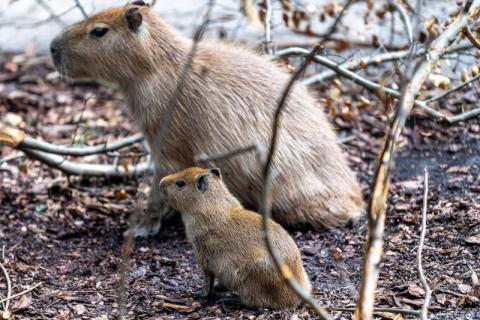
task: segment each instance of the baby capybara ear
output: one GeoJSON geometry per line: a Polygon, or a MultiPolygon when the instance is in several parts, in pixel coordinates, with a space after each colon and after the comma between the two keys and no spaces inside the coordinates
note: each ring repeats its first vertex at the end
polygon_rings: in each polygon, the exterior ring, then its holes
{"type": "Polygon", "coordinates": [[[212,182],[212,177],[210,173],[206,173],[198,176],[196,180],[196,186],[198,190],[204,193],[205,192],[209,190],[212,182]]]}
{"type": "Polygon", "coordinates": [[[220,169],[218,168],[213,168],[209,170],[211,171],[210,172],[221,179],[222,178],[220,169]]]}
{"type": "Polygon", "coordinates": [[[143,19],[143,17],[141,13],[137,7],[132,7],[127,10],[125,14],[125,18],[129,29],[134,33],[138,32],[140,26],[141,26],[143,19]]]}

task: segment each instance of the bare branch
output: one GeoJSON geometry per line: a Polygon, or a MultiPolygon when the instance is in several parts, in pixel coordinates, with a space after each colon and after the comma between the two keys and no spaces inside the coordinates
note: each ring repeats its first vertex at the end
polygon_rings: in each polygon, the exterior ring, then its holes
{"type": "Polygon", "coordinates": [[[331,26],[328,31],[324,34],[322,38],[323,38],[319,45],[321,45],[325,44],[325,42],[329,41],[334,33],[335,33],[339,24],[340,24],[343,17],[347,12],[349,8],[356,0],[347,0],[347,2],[343,7],[331,26]]]}
{"type": "Polygon", "coordinates": [[[48,19],[54,20],[54,21],[60,25],[60,26],[65,27],[66,25],[59,17],[55,12],[50,6],[51,5],[47,4],[44,0],[37,0],[37,2],[42,8],[48,12],[50,16],[48,19]]]}
{"type": "Polygon", "coordinates": [[[467,25],[463,31],[468,40],[470,41],[472,45],[478,49],[480,49],[480,44],[479,40],[477,40],[470,29],[468,25],[467,25]]]}
{"type": "Polygon", "coordinates": [[[480,79],[480,74],[460,84],[437,96],[432,97],[428,99],[424,100],[424,103],[429,103],[440,100],[441,99],[452,93],[457,91],[474,82],[479,79],[480,79]]]}
{"type": "Polygon", "coordinates": [[[262,214],[262,222],[263,236],[265,240],[267,248],[278,271],[282,276],[286,282],[306,304],[310,305],[318,314],[323,319],[331,319],[327,312],[319,306],[310,293],[305,291],[297,282],[293,277],[293,274],[289,267],[281,260],[270,237],[269,221],[271,217],[271,208],[273,200],[272,189],[272,163],[278,140],[278,136],[280,128],[281,113],[285,105],[286,100],[294,84],[305,70],[309,62],[313,59],[315,55],[322,47],[316,46],[307,56],[301,67],[293,74],[284,91],[278,103],[274,117],[269,149],[263,169],[263,184],[261,201],[260,206],[260,211],[262,214]]]}
{"type": "MultiPolygon", "coordinates": [[[[386,202],[390,184],[390,173],[397,141],[404,127],[408,115],[415,103],[415,97],[434,66],[450,44],[464,28],[470,18],[468,13],[464,12],[456,16],[440,36],[433,41],[428,52],[428,58],[424,58],[410,81],[406,85],[397,111],[384,145],[374,179],[372,195],[368,204],[369,220],[369,228],[360,289],[360,295],[357,305],[356,318],[366,320],[372,317],[375,295],[379,272],[379,264],[381,260],[383,249],[384,226],[386,215],[386,202]]],[[[472,13],[480,7],[480,0],[474,0],[471,6],[472,13]]]]}
{"type": "Polygon", "coordinates": [[[208,4],[207,10],[204,16],[202,24],[196,29],[193,39],[192,47],[185,64],[182,69],[175,88],[167,103],[168,108],[163,117],[161,122],[159,126],[160,130],[157,136],[158,142],[156,143],[160,144],[163,140],[165,136],[168,131],[177,107],[177,101],[181,94],[185,85],[194,61],[194,57],[197,51],[199,42],[202,38],[206,28],[210,22],[211,13],[215,3],[215,0],[210,0],[208,4]]]}
{"type": "MultiPolygon", "coordinates": [[[[387,312],[400,314],[416,316],[420,316],[420,312],[415,310],[409,310],[397,308],[374,308],[374,312],[387,312]]],[[[351,308],[331,307],[326,307],[326,310],[331,311],[338,311],[355,312],[357,308],[351,308]]]]}
{"type": "Polygon", "coordinates": [[[273,10],[272,5],[272,1],[270,0],[265,0],[264,5],[265,3],[265,10],[266,10],[264,23],[265,29],[265,50],[267,54],[274,55],[275,51],[273,40],[273,16],[272,12],[273,10]]]}
{"type": "Polygon", "coordinates": [[[30,157],[57,169],[58,169],[65,173],[74,175],[91,176],[119,177],[140,175],[147,172],[151,172],[152,168],[149,161],[142,162],[137,164],[124,166],[120,165],[93,164],[87,163],[79,163],[67,160],[66,160],[61,156],[48,153],[41,151],[24,148],[25,149],[20,149],[30,157]]]}
{"type": "Polygon", "coordinates": [[[81,4],[79,0],[74,0],[75,4],[75,5],[79,10],[83,16],[84,18],[88,18],[89,17],[85,10],[81,4]]]}
{"type": "Polygon", "coordinates": [[[9,305],[10,300],[12,296],[12,290],[11,281],[8,272],[2,263],[0,263],[0,268],[2,271],[6,280],[7,286],[7,294],[6,298],[1,300],[0,303],[6,302],[3,310],[2,314],[8,313],[9,305]]]}
{"type": "Polygon", "coordinates": [[[431,291],[424,274],[422,263],[422,252],[424,244],[426,232],[427,222],[427,211],[428,189],[428,171],[426,167],[424,169],[424,189],[423,200],[422,219],[422,223],[420,239],[418,248],[417,257],[417,265],[419,277],[425,292],[425,296],[421,311],[421,320],[428,320],[428,308],[430,304],[431,295],[431,291]]]}
{"type": "Polygon", "coordinates": [[[42,151],[49,153],[61,155],[80,156],[84,156],[109,152],[114,151],[144,140],[143,135],[139,133],[111,143],[100,144],[93,146],[80,145],[70,146],[56,145],[46,142],[34,139],[34,138],[27,136],[24,139],[18,146],[20,149],[25,148],[42,151]]]}
{"type": "Polygon", "coordinates": [[[1,303],[8,301],[12,299],[23,295],[35,289],[43,284],[42,282],[39,282],[34,285],[18,293],[12,295],[8,298],[9,297],[0,300],[0,304],[1,303]]]}
{"type": "Polygon", "coordinates": [[[408,37],[409,45],[408,55],[411,57],[413,55],[414,47],[414,43],[412,27],[408,14],[402,5],[400,5],[394,1],[393,0],[389,0],[389,5],[393,8],[400,14],[401,18],[404,23],[405,31],[408,37]]]}

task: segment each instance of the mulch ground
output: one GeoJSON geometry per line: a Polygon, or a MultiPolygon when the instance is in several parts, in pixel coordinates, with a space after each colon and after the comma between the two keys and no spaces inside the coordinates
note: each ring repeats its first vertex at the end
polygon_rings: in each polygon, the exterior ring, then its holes
{"type": "MultiPolygon", "coordinates": [[[[41,281],[40,288],[12,300],[10,307],[14,319],[112,319],[118,312],[122,234],[127,228],[129,216],[144,205],[150,177],[119,179],[67,177],[59,171],[26,158],[22,153],[3,146],[0,150],[0,259],[10,274],[15,294],[41,281]]],[[[423,294],[417,273],[416,256],[420,230],[424,166],[428,167],[430,178],[428,198],[428,227],[423,257],[424,270],[433,291],[431,310],[433,319],[480,319],[480,301],[474,295],[473,270],[480,275],[480,120],[476,119],[450,126],[436,122],[416,111],[409,120],[399,148],[388,205],[384,253],[376,301],[377,306],[419,309],[423,301],[423,294]]],[[[95,144],[113,140],[135,132],[120,96],[114,89],[89,83],[68,84],[54,77],[45,57],[1,56],[0,61],[0,127],[12,126],[23,129],[32,136],[60,144],[79,143],[95,144]]],[[[251,310],[221,300],[207,301],[195,299],[194,294],[202,285],[202,276],[193,256],[192,247],[186,239],[181,222],[177,219],[165,225],[160,236],[137,240],[129,266],[126,295],[126,311],[129,319],[176,319],[186,317],[201,319],[303,319],[316,318],[313,312],[304,306],[294,310],[251,310]]],[[[344,228],[318,233],[307,230],[291,231],[303,255],[304,264],[313,284],[316,297],[324,306],[352,307],[357,296],[367,225],[364,219],[344,228]]],[[[381,106],[371,94],[344,82],[343,91],[321,88],[327,97],[336,96],[331,102],[332,119],[342,138],[351,137],[343,145],[368,197],[376,159],[388,121],[381,106]],[[370,107],[364,107],[360,94],[371,101],[370,107]]],[[[478,92],[475,87],[469,87],[442,100],[434,107],[448,113],[457,113],[478,103],[478,92]]],[[[132,154],[142,150],[141,145],[122,151],[123,158],[106,155],[82,158],[86,162],[121,163],[132,161],[132,154]]],[[[351,313],[333,312],[337,319],[350,319],[351,313]]],[[[6,296],[6,282],[0,277],[0,295],[6,296]]],[[[399,319],[398,315],[383,313],[379,317],[399,319]]]]}

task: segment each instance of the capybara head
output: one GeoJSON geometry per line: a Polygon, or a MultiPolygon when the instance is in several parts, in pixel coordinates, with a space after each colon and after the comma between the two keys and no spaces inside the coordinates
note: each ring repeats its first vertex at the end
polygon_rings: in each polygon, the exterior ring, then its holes
{"type": "Polygon", "coordinates": [[[223,196],[228,192],[223,184],[219,168],[207,169],[192,167],[171,175],[165,176],[160,182],[160,188],[168,204],[175,209],[181,212],[192,211],[193,208],[198,208],[201,210],[210,205],[217,200],[222,200],[223,196]]]}
{"type": "Polygon", "coordinates": [[[96,80],[105,80],[117,82],[124,81],[129,81],[149,74],[152,61],[150,61],[154,54],[150,54],[155,42],[153,38],[157,36],[159,32],[152,32],[151,25],[157,25],[162,22],[143,1],[137,1],[123,6],[106,10],[90,17],[83,21],[66,28],[52,41],[50,47],[52,58],[57,69],[62,75],[72,78],[92,78],[96,80]]]}

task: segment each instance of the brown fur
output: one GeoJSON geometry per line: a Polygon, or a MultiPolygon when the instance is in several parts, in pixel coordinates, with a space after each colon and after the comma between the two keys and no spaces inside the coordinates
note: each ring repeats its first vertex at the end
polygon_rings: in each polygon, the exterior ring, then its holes
{"type": "MultiPolygon", "coordinates": [[[[275,268],[261,235],[261,216],[254,212],[243,209],[239,201],[230,193],[217,172],[194,167],[183,170],[175,174],[167,176],[161,180],[160,187],[167,201],[172,207],[181,212],[186,229],[187,236],[192,243],[198,261],[206,277],[204,289],[206,294],[211,293],[214,277],[218,278],[220,284],[238,293],[243,304],[254,307],[296,307],[301,301],[284,281],[275,268]],[[186,183],[182,188],[175,185],[179,181],[186,183]],[[203,179],[203,190],[198,187],[200,179],[203,179]]],[[[311,292],[311,286],[301,262],[300,253],[294,241],[280,225],[270,220],[271,237],[276,250],[284,263],[291,268],[294,277],[303,289],[311,292]]]]}
{"type": "MultiPolygon", "coordinates": [[[[112,81],[119,84],[126,96],[127,102],[134,119],[145,135],[156,165],[155,178],[143,227],[137,229],[137,236],[157,232],[162,219],[169,211],[158,191],[158,179],[166,174],[193,165],[194,156],[201,153],[213,154],[255,143],[267,146],[269,141],[273,115],[278,100],[290,76],[267,58],[229,44],[207,41],[201,41],[183,90],[178,99],[176,112],[166,138],[159,142],[160,123],[168,108],[167,103],[175,89],[179,75],[190,54],[192,41],[178,34],[146,6],[138,6],[143,22],[135,32],[129,29],[125,20],[125,12],[133,6],[126,5],[102,12],[64,30],[53,42],[57,67],[61,73],[70,77],[89,77],[112,81]],[[107,26],[111,29],[103,38],[93,38],[89,33],[96,26],[107,26]]],[[[309,224],[316,228],[341,226],[350,219],[359,216],[363,210],[362,196],[357,181],[336,141],[335,135],[321,108],[302,84],[296,84],[287,100],[283,115],[278,147],[273,163],[275,172],[273,214],[275,220],[286,226],[309,224]]],[[[257,208],[262,183],[259,166],[253,153],[207,164],[222,167],[225,173],[225,183],[247,208],[257,208]]]]}

